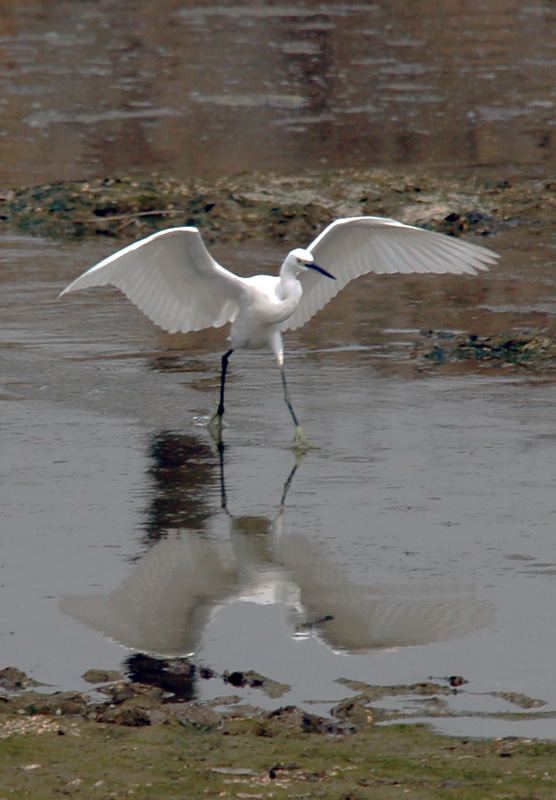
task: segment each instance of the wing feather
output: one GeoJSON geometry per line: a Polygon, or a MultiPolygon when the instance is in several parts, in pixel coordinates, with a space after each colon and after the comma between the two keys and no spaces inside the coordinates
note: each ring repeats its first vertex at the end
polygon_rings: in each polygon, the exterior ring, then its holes
{"type": "Polygon", "coordinates": [[[385,218],[371,217],[356,217],[336,220],[323,231],[308,248],[317,264],[335,276],[336,280],[332,281],[314,270],[307,270],[300,277],[303,287],[303,298],[293,315],[283,323],[282,330],[296,329],[302,326],[353,279],[372,272],[377,274],[446,273],[475,275],[479,271],[484,271],[494,264],[499,256],[485,247],[385,218]]]}
{"type": "Polygon", "coordinates": [[[238,311],[244,280],[223,268],[210,256],[197,229],[193,227],[170,228],[154,234],[121,250],[102,261],[72,282],[61,295],[94,286],[115,285],[153,322],[171,333],[195,331],[208,327],[219,327],[233,320],[238,311]]]}

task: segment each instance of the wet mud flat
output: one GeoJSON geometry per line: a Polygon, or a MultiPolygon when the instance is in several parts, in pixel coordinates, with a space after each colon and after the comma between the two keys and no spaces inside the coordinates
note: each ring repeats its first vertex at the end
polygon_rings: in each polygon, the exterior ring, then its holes
{"type": "MultiPolygon", "coordinates": [[[[556,744],[515,737],[483,740],[435,735],[423,725],[387,724],[388,714],[367,704],[370,699],[411,692],[432,704],[441,702],[442,695],[456,691],[461,679],[454,676],[443,681],[396,687],[350,686],[359,693],[335,706],[327,718],[288,705],[268,712],[243,703],[233,693],[205,704],[180,698],[179,685],[187,686],[187,670],[181,662],[181,682],[174,669],[174,689],[123,680],[121,676],[92,670],[88,680],[101,683],[96,699],[80,693],[65,692],[46,695],[29,688],[0,694],[0,760],[1,788],[4,793],[36,798],[83,796],[165,798],[192,796],[249,797],[331,797],[392,798],[403,792],[417,798],[461,798],[492,796],[542,800],[554,796],[556,744]]],[[[227,676],[230,689],[244,680],[273,692],[274,682],[254,673],[232,674],[227,676]]],[[[16,670],[2,670],[3,685],[27,687],[31,681],[16,670]]],[[[514,698],[522,706],[527,698],[514,698]]]]}

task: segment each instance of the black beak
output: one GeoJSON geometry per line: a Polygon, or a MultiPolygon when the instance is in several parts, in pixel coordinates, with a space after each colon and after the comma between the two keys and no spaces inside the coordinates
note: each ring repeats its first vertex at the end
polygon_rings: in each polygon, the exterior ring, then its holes
{"type": "Polygon", "coordinates": [[[306,263],[306,265],[305,266],[316,271],[329,278],[334,280],[337,278],[331,274],[324,269],[313,263],[306,263]]]}

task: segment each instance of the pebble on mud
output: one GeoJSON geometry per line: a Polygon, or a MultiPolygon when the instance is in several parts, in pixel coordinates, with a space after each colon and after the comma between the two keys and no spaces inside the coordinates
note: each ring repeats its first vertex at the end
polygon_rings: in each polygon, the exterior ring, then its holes
{"type": "Polygon", "coordinates": [[[92,684],[108,683],[111,682],[120,681],[124,678],[120,673],[116,671],[95,669],[93,668],[86,671],[82,676],[85,681],[92,684]]]}
{"type": "Polygon", "coordinates": [[[18,669],[13,667],[8,667],[0,670],[0,687],[9,691],[13,691],[22,690],[41,685],[41,684],[26,675],[25,673],[18,669]]]}

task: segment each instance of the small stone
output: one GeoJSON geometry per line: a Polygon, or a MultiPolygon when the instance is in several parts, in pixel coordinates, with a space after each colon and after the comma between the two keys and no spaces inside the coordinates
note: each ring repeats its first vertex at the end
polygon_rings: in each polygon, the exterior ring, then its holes
{"type": "Polygon", "coordinates": [[[105,670],[92,668],[85,672],[82,677],[87,682],[93,684],[105,683],[119,681],[123,680],[123,676],[119,672],[111,670],[105,670]]]}

